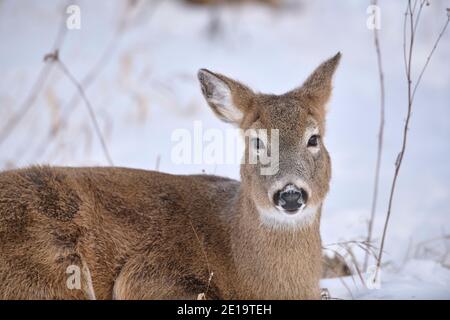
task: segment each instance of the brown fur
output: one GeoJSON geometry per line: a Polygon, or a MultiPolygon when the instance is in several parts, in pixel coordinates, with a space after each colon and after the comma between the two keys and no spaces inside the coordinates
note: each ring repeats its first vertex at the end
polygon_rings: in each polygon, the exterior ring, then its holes
{"type": "MultiPolygon", "coordinates": [[[[225,82],[231,90],[234,103],[244,112],[240,127],[280,128],[280,172],[270,178],[257,175],[258,165],[243,164],[241,168],[242,183],[227,178],[205,175],[193,175],[187,176],[124,168],[88,168],[34,167],[0,173],[0,299],[83,299],[95,297],[99,299],[195,299],[199,293],[205,293],[208,299],[316,299],[320,298],[318,282],[321,274],[321,244],[319,232],[320,211],[311,225],[291,230],[274,229],[260,224],[258,211],[255,206],[269,207],[270,203],[264,195],[271,183],[287,173],[301,176],[307,180],[314,192],[311,200],[319,205],[327,193],[330,176],[330,161],[325,148],[316,156],[302,156],[306,151],[295,146],[303,135],[308,117],[313,117],[324,131],[324,105],[331,91],[331,77],[340,56],[336,56],[318,68],[302,87],[281,96],[256,94],[246,87],[226,77],[209,73],[225,82]],[[83,285],[81,290],[69,290],[66,285],[68,265],[83,267],[83,285]],[[210,271],[214,275],[209,283],[210,271]]],[[[209,85],[200,77],[207,101],[209,85]]],[[[217,114],[214,103],[208,101],[217,114]]]]}

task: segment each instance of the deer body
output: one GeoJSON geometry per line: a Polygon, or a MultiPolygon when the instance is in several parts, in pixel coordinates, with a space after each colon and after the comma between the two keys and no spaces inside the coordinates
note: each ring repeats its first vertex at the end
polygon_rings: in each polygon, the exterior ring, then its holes
{"type": "MultiPolygon", "coordinates": [[[[313,136],[324,131],[324,112],[322,108],[331,91],[331,77],[339,59],[338,55],[320,66],[300,88],[282,96],[253,94],[248,88],[229,78],[203,70],[198,73],[205,98],[218,116],[243,128],[280,128],[280,158],[272,175],[263,177],[257,173],[258,165],[245,163],[241,165],[241,182],[211,175],[173,175],[149,171],[121,168],[83,168],[33,167],[0,173],[0,299],[195,299],[200,292],[210,299],[320,299],[319,282],[321,271],[321,245],[319,227],[322,202],[327,192],[330,175],[329,157],[324,147],[315,143],[313,136]],[[287,110],[294,110],[298,119],[282,115],[287,110]],[[78,287],[67,279],[78,275],[80,279],[78,287]]],[[[257,149],[261,153],[263,142],[258,140],[257,149]]],[[[274,146],[266,145],[267,149],[275,153],[274,146]]],[[[250,139],[245,149],[253,148],[250,139]]]]}

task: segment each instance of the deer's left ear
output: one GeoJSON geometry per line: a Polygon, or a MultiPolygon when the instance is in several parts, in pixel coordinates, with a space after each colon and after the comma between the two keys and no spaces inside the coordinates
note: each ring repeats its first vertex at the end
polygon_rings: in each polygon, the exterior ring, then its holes
{"type": "Polygon", "coordinates": [[[331,96],[332,88],[332,82],[333,76],[338,65],[341,57],[341,53],[339,51],[335,56],[327,60],[320,65],[315,70],[306,80],[301,87],[296,89],[292,91],[292,94],[300,94],[309,98],[318,104],[321,105],[325,104],[331,96]]]}

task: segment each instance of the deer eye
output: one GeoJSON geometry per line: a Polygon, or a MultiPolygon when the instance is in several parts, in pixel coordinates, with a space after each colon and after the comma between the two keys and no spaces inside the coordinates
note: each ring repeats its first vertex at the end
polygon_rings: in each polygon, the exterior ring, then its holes
{"type": "Polygon", "coordinates": [[[320,136],[318,135],[313,135],[309,138],[308,143],[308,145],[306,146],[310,147],[314,147],[318,146],[320,140],[320,136]]]}
{"type": "Polygon", "coordinates": [[[258,138],[254,138],[253,140],[252,138],[252,143],[254,148],[257,150],[261,150],[265,148],[265,146],[262,140],[258,138]]]}

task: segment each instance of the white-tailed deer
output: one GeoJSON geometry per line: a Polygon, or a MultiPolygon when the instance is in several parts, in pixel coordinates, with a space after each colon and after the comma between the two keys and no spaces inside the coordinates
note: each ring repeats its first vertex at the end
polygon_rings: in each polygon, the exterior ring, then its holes
{"type": "MultiPolygon", "coordinates": [[[[246,161],[241,165],[241,182],[210,175],[174,175],[149,171],[121,168],[84,168],[34,167],[0,173],[0,298],[5,299],[194,299],[202,292],[210,299],[320,299],[319,280],[321,273],[321,243],[319,228],[322,203],[328,191],[331,171],[330,159],[322,138],[325,132],[325,106],[332,91],[332,77],[340,58],[339,53],[318,67],[300,87],[282,95],[257,94],[238,82],[206,70],[200,70],[198,74],[204,96],[212,109],[220,118],[244,129],[279,129],[279,156],[274,174],[260,175],[261,163],[251,164],[246,161]],[[67,278],[79,275],[79,291],[75,280],[70,286],[67,278]]],[[[246,140],[246,152],[275,152],[277,147],[256,138],[246,140]]]]}

